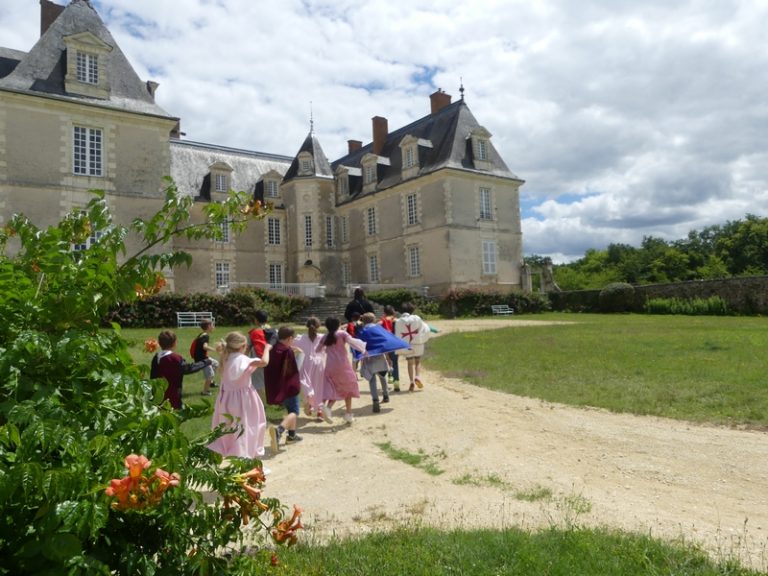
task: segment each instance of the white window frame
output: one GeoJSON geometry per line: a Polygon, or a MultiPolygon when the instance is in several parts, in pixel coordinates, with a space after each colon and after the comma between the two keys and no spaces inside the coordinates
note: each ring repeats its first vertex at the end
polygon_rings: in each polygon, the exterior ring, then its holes
{"type": "Polygon", "coordinates": [[[218,242],[223,244],[231,242],[229,221],[225,220],[219,224],[221,232],[221,238],[216,240],[218,242]]]}
{"type": "Polygon", "coordinates": [[[216,173],[213,175],[214,179],[214,190],[217,192],[221,192],[223,193],[228,191],[228,175],[223,173],[216,173]]]}
{"type": "Polygon", "coordinates": [[[308,214],[304,214],[304,247],[311,247],[313,244],[313,237],[312,216],[308,214]]]}
{"type": "Polygon", "coordinates": [[[98,55],[78,50],[76,53],[76,73],[77,81],[81,82],[85,84],[98,85],[99,83],[99,60],[98,55]]]}
{"type": "Polygon", "coordinates": [[[409,276],[412,277],[417,277],[421,275],[420,256],[419,246],[408,246],[408,254],[409,276]]]}
{"type": "Polygon", "coordinates": [[[281,286],[283,283],[283,263],[268,263],[268,281],[271,286],[281,286]]]}
{"type": "Polygon", "coordinates": [[[267,244],[273,246],[277,246],[281,244],[281,222],[280,218],[268,217],[267,220],[267,244]]]}
{"type": "Polygon", "coordinates": [[[417,149],[416,146],[410,145],[403,148],[403,168],[408,169],[416,166],[416,153],[417,149]]]}
{"type": "Polygon", "coordinates": [[[215,288],[217,288],[230,285],[230,273],[231,275],[230,263],[226,261],[216,261],[215,264],[215,288]]]}
{"type": "Polygon", "coordinates": [[[418,197],[416,193],[411,193],[406,196],[406,209],[407,225],[411,226],[419,223],[418,204],[418,197]]]}
{"type": "Polygon", "coordinates": [[[368,275],[369,283],[375,284],[380,282],[380,274],[377,254],[368,254],[368,275]]]}
{"type": "Polygon", "coordinates": [[[103,159],[104,143],[103,130],[99,128],[93,128],[81,126],[73,126],[73,174],[81,176],[86,176],[103,177],[103,159]]]}
{"type": "Polygon", "coordinates": [[[376,163],[371,163],[364,166],[364,184],[372,184],[376,182],[376,163]]]}
{"type": "Polygon", "coordinates": [[[374,206],[366,209],[366,230],[368,236],[374,236],[378,233],[376,218],[376,207],[374,206]]]}
{"type": "Polygon", "coordinates": [[[341,243],[349,243],[349,238],[348,217],[346,216],[342,216],[340,221],[341,225],[341,243]]]}
{"type": "Polygon", "coordinates": [[[345,197],[349,195],[349,179],[347,174],[344,174],[337,177],[337,192],[339,197],[341,198],[345,197]]]}
{"type": "Polygon", "coordinates": [[[334,217],[331,215],[326,215],[325,220],[325,225],[326,247],[330,248],[334,247],[334,217]]]}
{"type": "Polygon", "coordinates": [[[350,262],[347,260],[343,260],[342,263],[341,276],[342,286],[348,286],[351,282],[351,271],[350,262]]]}
{"type": "Polygon", "coordinates": [[[264,186],[265,197],[270,198],[275,198],[279,196],[279,185],[277,181],[272,179],[266,179],[264,186]]]}
{"type": "Polygon", "coordinates": [[[492,193],[491,188],[485,187],[479,187],[479,216],[480,220],[493,220],[493,210],[492,193]]]}
{"type": "Polygon", "coordinates": [[[489,141],[484,138],[479,138],[476,140],[477,146],[477,160],[488,161],[489,159],[489,141]]]}
{"type": "Polygon", "coordinates": [[[483,275],[497,275],[497,245],[495,240],[482,240],[482,265],[483,275]]]}

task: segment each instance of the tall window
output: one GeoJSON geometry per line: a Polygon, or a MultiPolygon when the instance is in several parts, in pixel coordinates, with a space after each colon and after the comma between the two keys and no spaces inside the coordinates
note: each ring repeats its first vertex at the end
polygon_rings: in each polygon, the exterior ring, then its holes
{"type": "Polygon", "coordinates": [[[265,196],[267,197],[274,198],[278,196],[278,182],[275,180],[265,180],[265,196]]]}
{"type": "Polygon", "coordinates": [[[404,159],[403,157],[404,168],[410,168],[414,166],[416,162],[415,159],[415,150],[414,146],[409,146],[403,149],[403,153],[404,159]]]}
{"type": "Polygon", "coordinates": [[[349,261],[345,260],[342,263],[341,278],[343,287],[351,283],[351,274],[350,265],[349,261]]]}
{"type": "Polygon", "coordinates": [[[367,218],[366,216],[367,232],[369,236],[377,234],[376,217],[376,212],[375,207],[371,207],[366,210],[367,218]]]}
{"type": "Polygon", "coordinates": [[[313,240],[312,219],[311,215],[304,215],[304,226],[305,236],[304,245],[308,247],[313,245],[313,240]]]}
{"type": "Polygon", "coordinates": [[[281,242],[280,219],[276,218],[271,218],[271,217],[267,219],[268,235],[268,245],[279,245],[281,242]]]}
{"type": "Polygon", "coordinates": [[[230,262],[215,262],[215,276],[216,288],[225,286],[229,286],[230,282],[230,262]]]}
{"type": "Polygon", "coordinates": [[[326,243],[326,247],[334,247],[334,218],[330,215],[326,215],[325,221],[326,243]]]}
{"type": "Polygon", "coordinates": [[[484,275],[495,275],[497,272],[497,257],[496,242],[491,240],[482,240],[482,250],[483,272],[484,275]]]}
{"type": "Polygon", "coordinates": [[[348,229],[348,218],[345,216],[341,218],[340,222],[341,226],[341,242],[346,244],[349,240],[348,229]]]}
{"type": "Polygon", "coordinates": [[[412,277],[421,276],[420,261],[420,257],[419,250],[418,246],[412,246],[408,248],[409,264],[409,275],[412,277]]]}
{"type": "Polygon", "coordinates": [[[76,71],[77,81],[90,84],[98,84],[99,80],[98,65],[98,55],[78,51],[76,58],[76,71]]]}
{"type": "Polygon", "coordinates": [[[215,192],[227,192],[228,189],[227,176],[226,174],[217,173],[215,176],[215,192]]]}
{"type": "Polygon", "coordinates": [[[481,220],[493,220],[492,212],[491,189],[489,188],[482,187],[479,189],[479,193],[480,209],[479,216],[481,220]]]}
{"type": "Polygon", "coordinates": [[[488,160],[489,155],[488,152],[488,141],[484,139],[477,139],[477,160],[488,160]]]}
{"type": "Polygon", "coordinates": [[[230,243],[230,229],[228,221],[224,221],[220,223],[221,237],[217,240],[222,243],[230,243]]]}
{"type": "Polygon", "coordinates": [[[312,163],[310,159],[308,158],[304,158],[300,160],[300,169],[301,173],[305,174],[307,173],[311,173],[312,169],[312,163]]]}
{"type": "Polygon", "coordinates": [[[369,255],[368,259],[369,279],[369,283],[377,283],[380,281],[379,274],[378,256],[374,254],[375,255],[369,255]]]}
{"type": "Polygon", "coordinates": [[[408,225],[414,225],[418,223],[418,208],[417,195],[415,193],[407,195],[406,200],[407,221],[408,225]]]}
{"type": "Polygon", "coordinates": [[[102,160],[103,134],[101,129],[90,128],[75,126],[73,134],[73,172],[78,175],[97,176],[102,176],[102,160]]]}
{"type": "Polygon", "coordinates": [[[364,184],[368,184],[372,183],[376,181],[376,164],[369,164],[364,167],[364,184]]]}
{"type": "Polygon", "coordinates": [[[272,285],[279,285],[283,284],[283,268],[282,264],[276,263],[270,263],[268,271],[269,279],[269,283],[272,285]]]}
{"type": "Polygon", "coordinates": [[[339,197],[342,198],[349,194],[349,180],[346,173],[338,176],[337,183],[337,189],[339,197]]]}

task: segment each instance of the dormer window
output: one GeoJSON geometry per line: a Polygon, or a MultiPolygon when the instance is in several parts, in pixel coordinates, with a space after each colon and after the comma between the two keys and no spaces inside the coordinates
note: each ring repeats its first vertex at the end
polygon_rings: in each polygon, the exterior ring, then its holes
{"type": "Polygon", "coordinates": [[[374,191],[376,188],[378,174],[377,170],[378,156],[374,154],[366,154],[361,160],[361,165],[363,184],[363,191],[366,192],[374,191]]]}
{"type": "Polygon", "coordinates": [[[314,164],[312,155],[306,151],[299,154],[298,159],[298,172],[300,176],[305,176],[314,175],[314,164]]]}
{"type": "Polygon", "coordinates": [[[62,38],[66,48],[66,62],[65,89],[67,93],[96,98],[105,99],[110,98],[109,55],[114,48],[90,32],[82,32],[62,38]]]}
{"type": "Polygon", "coordinates": [[[371,164],[366,166],[365,165],[364,174],[364,184],[368,184],[375,183],[376,179],[376,164],[371,164]]]}
{"type": "Polygon", "coordinates": [[[268,198],[274,198],[278,197],[279,193],[279,186],[277,180],[268,179],[264,181],[265,195],[268,198]]]}
{"type": "Polygon", "coordinates": [[[482,170],[488,170],[492,169],[492,165],[490,153],[490,143],[491,133],[482,127],[478,127],[470,133],[472,153],[475,169],[482,170]]]}
{"type": "Polygon", "coordinates": [[[404,169],[413,167],[416,163],[416,151],[414,146],[409,146],[403,150],[403,165],[404,169]]]}
{"type": "Polygon", "coordinates": [[[216,162],[209,167],[211,179],[211,191],[220,194],[226,194],[232,187],[231,175],[233,170],[231,166],[224,162],[216,162]]]}
{"type": "Polygon", "coordinates": [[[430,140],[417,138],[411,135],[407,135],[401,140],[399,145],[401,149],[402,159],[402,178],[405,179],[413,178],[419,175],[420,166],[419,153],[419,147],[432,148],[432,144],[430,140]]]}

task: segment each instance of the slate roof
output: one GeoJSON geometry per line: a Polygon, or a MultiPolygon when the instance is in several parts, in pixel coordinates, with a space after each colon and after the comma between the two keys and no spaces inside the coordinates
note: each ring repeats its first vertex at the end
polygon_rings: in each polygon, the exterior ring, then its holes
{"type": "Polygon", "coordinates": [[[230,188],[242,191],[255,192],[265,173],[274,171],[282,176],[286,173],[293,158],[286,156],[257,152],[191,141],[170,139],[171,161],[171,175],[181,193],[195,197],[205,196],[204,183],[210,172],[210,166],[217,162],[224,162],[232,168],[230,184],[230,188]]]}
{"type": "Polygon", "coordinates": [[[324,153],[318,140],[311,131],[310,131],[293,160],[284,178],[284,182],[299,177],[312,177],[333,178],[333,172],[327,158],[324,153]],[[311,175],[298,175],[299,169],[299,155],[303,152],[309,152],[313,158],[314,173],[311,175]]]}
{"type": "MultiPolygon", "coordinates": [[[[474,167],[471,144],[470,133],[480,127],[463,98],[444,107],[436,113],[428,115],[410,124],[389,133],[380,155],[388,160],[378,164],[378,181],[376,191],[394,186],[402,182],[402,155],[399,143],[407,136],[431,142],[431,147],[419,145],[419,177],[444,168],[451,168],[509,179],[520,180],[507,166],[491,143],[489,147],[489,161],[492,167],[490,170],[479,170],[474,167]]],[[[361,196],[362,187],[361,170],[361,160],[365,155],[373,152],[373,143],[370,143],[333,162],[331,166],[334,172],[341,166],[352,168],[350,172],[350,201],[361,196]]]]}
{"type": "Polygon", "coordinates": [[[5,89],[76,100],[81,103],[89,103],[100,106],[165,117],[172,117],[156,104],[145,83],[140,79],[93,7],[85,0],[73,0],[54,21],[29,52],[3,51],[21,58],[9,74],[3,75],[3,69],[8,70],[12,63],[8,57],[3,61],[4,53],[0,53],[0,89],[5,89]],[[109,57],[110,96],[108,100],[69,94],[64,91],[65,63],[65,45],[62,38],[84,32],[89,32],[113,48],[109,57]]]}

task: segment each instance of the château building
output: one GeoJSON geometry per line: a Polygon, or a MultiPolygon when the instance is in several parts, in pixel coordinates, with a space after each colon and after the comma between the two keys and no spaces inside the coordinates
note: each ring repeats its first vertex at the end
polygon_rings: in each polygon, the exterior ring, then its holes
{"type": "Polygon", "coordinates": [[[459,287],[522,288],[522,239],[518,191],[523,181],[510,171],[494,147],[491,132],[477,122],[463,97],[455,101],[440,89],[424,100],[426,115],[408,125],[390,131],[386,117],[373,117],[370,143],[349,139],[347,155],[329,162],[312,128],[293,157],[183,140],[179,120],[155,103],[156,83],[140,79],[91,4],[85,0],[73,0],[66,6],[41,0],[41,37],[28,52],[0,47],[0,225],[14,213],[23,212],[40,227],[57,223],[65,214],[88,203],[91,188],[105,190],[108,203],[119,224],[152,215],[163,201],[164,176],[171,175],[181,192],[195,198],[194,217],[200,217],[203,204],[222,200],[230,189],[243,190],[274,207],[267,217],[251,224],[245,232],[235,235],[224,229],[221,241],[176,241],[176,246],[193,255],[193,265],[169,273],[171,289],[184,292],[215,291],[239,285],[301,286],[304,293],[317,285],[329,294],[343,294],[349,286],[407,286],[437,294],[459,287]]]}

